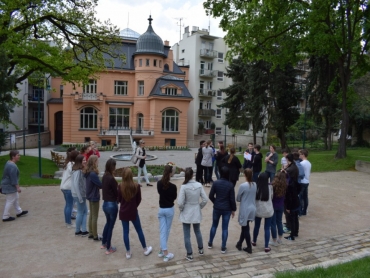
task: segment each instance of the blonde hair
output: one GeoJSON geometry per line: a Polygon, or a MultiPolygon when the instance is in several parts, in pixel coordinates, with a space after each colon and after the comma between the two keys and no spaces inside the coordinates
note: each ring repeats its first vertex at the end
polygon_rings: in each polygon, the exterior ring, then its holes
{"type": "Polygon", "coordinates": [[[123,169],[122,176],[122,181],[120,184],[120,189],[123,199],[127,202],[129,202],[137,193],[139,184],[134,183],[133,179],[133,175],[131,169],[128,167],[127,167],[123,169]]]}
{"type": "Polygon", "coordinates": [[[96,172],[94,173],[99,174],[98,165],[97,166],[98,157],[95,155],[91,155],[88,160],[84,172],[85,173],[96,172]]]}

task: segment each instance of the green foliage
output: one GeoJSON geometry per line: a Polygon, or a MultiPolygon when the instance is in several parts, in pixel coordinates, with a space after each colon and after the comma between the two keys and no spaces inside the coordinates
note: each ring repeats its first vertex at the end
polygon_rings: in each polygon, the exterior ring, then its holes
{"type": "Polygon", "coordinates": [[[364,258],[355,260],[345,263],[324,268],[320,267],[314,269],[310,269],[299,271],[288,271],[284,272],[276,273],[275,278],[308,278],[312,277],[329,278],[346,277],[357,278],[368,277],[370,274],[370,257],[366,257],[364,258]]]}
{"type": "MultiPolygon", "coordinates": [[[[20,171],[20,186],[45,185],[56,185],[60,184],[61,180],[60,179],[46,178],[37,178],[39,168],[38,167],[38,157],[28,156],[21,156],[20,160],[17,164],[20,171]]],[[[44,176],[53,176],[55,172],[60,169],[49,159],[41,158],[42,171],[41,171],[44,176]]],[[[2,177],[3,169],[5,164],[8,159],[9,161],[9,155],[0,156],[0,177],[2,177]]]]}
{"type": "Polygon", "coordinates": [[[18,84],[35,72],[48,73],[52,76],[61,76],[66,82],[79,83],[84,83],[97,72],[106,68],[106,63],[112,63],[112,57],[120,57],[117,46],[120,41],[118,36],[119,30],[108,21],[103,23],[97,19],[95,10],[98,0],[45,0],[23,1],[5,0],[0,2],[0,46],[5,52],[10,64],[7,72],[8,76],[12,75],[12,70],[16,68],[22,73],[14,82],[18,84]]]}

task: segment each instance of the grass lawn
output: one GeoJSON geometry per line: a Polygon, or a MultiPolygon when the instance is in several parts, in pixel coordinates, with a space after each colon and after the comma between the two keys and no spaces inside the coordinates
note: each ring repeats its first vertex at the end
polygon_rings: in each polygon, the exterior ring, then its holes
{"type": "MultiPolygon", "coordinates": [[[[335,155],[337,150],[327,151],[317,151],[319,150],[311,151],[309,150],[308,160],[312,163],[312,172],[325,172],[336,171],[351,170],[355,170],[355,161],[357,160],[370,161],[370,148],[347,148],[347,157],[344,159],[335,159],[335,155]]],[[[281,160],[282,154],[278,152],[279,158],[279,162],[276,169],[281,169],[281,160]]],[[[243,163],[243,155],[238,155],[239,160],[243,163]]],[[[262,153],[265,158],[266,153],[267,153],[265,149],[262,153]]],[[[267,164],[263,162],[263,172],[267,164]]]]}
{"type": "MultiPolygon", "coordinates": [[[[39,166],[38,161],[38,157],[28,156],[21,156],[20,160],[17,164],[20,171],[20,186],[45,185],[55,185],[60,184],[61,180],[57,179],[43,178],[38,178],[39,166]]],[[[41,158],[41,171],[42,175],[54,175],[55,171],[58,171],[59,168],[55,165],[55,163],[48,159],[41,158]]],[[[0,156],[0,177],[1,179],[5,164],[9,159],[9,155],[0,156]]]]}
{"type": "Polygon", "coordinates": [[[275,276],[277,278],[309,278],[313,277],[318,278],[340,278],[338,277],[355,278],[370,277],[370,257],[366,257],[361,259],[356,260],[346,263],[325,268],[317,268],[312,270],[308,270],[293,272],[295,271],[276,273],[275,276]]]}

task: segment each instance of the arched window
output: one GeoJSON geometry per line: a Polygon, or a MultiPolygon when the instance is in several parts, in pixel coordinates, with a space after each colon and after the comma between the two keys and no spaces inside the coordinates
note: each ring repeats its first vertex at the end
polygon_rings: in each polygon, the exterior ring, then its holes
{"type": "Polygon", "coordinates": [[[178,113],[177,111],[172,109],[168,109],[162,113],[162,131],[169,132],[178,132],[179,130],[178,128],[179,124],[178,113]]]}
{"type": "Polygon", "coordinates": [[[97,129],[97,110],[92,107],[87,107],[83,109],[82,109],[80,113],[80,128],[83,129],[97,129]]]}

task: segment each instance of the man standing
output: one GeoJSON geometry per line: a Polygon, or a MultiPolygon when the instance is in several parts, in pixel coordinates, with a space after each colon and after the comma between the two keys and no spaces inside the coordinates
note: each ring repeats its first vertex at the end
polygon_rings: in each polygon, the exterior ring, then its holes
{"type": "Polygon", "coordinates": [[[306,149],[303,149],[299,150],[299,158],[302,159],[301,164],[304,170],[304,177],[301,181],[301,190],[299,195],[301,207],[300,208],[299,214],[303,216],[307,215],[308,199],[308,191],[309,181],[311,170],[311,164],[307,159],[308,155],[308,151],[306,149]]]}
{"type": "Polygon", "coordinates": [[[195,163],[197,167],[196,170],[196,181],[202,184],[204,184],[203,173],[203,167],[201,164],[201,162],[203,158],[202,149],[204,145],[205,141],[203,140],[201,141],[200,142],[200,148],[198,149],[198,153],[195,160],[195,163]]]}
{"type": "Polygon", "coordinates": [[[274,145],[270,145],[269,148],[270,152],[267,153],[266,156],[265,160],[266,164],[266,169],[265,171],[268,175],[270,179],[270,183],[272,183],[273,180],[276,172],[276,167],[278,163],[278,156],[276,152],[276,148],[274,145]]]}
{"type": "Polygon", "coordinates": [[[245,152],[244,158],[243,169],[250,168],[248,169],[252,169],[253,165],[253,161],[255,154],[254,149],[254,145],[251,143],[248,144],[248,148],[245,152]],[[248,158],[245,157],[248,156],[248,158]],[[249,154],[250,156],[247,155],[249,154]]]}
{"type": "Polygon", "coordinates": [[[13,205],[17,213],[17,218],[27,214],[29,211],[22,211],[22,210],[19,204],[19,194],[21,191],[19,184],[19,170],[16,164],[20,158],[19,151],[13,150],[9,152],[10,159],[5,165],[1,182],[2,189],[2,193],[6,195],[6,201],[4,209],[3,218],[3,222],[12,221],[16,219],[10,216],[10,210],[13,205]]]}

